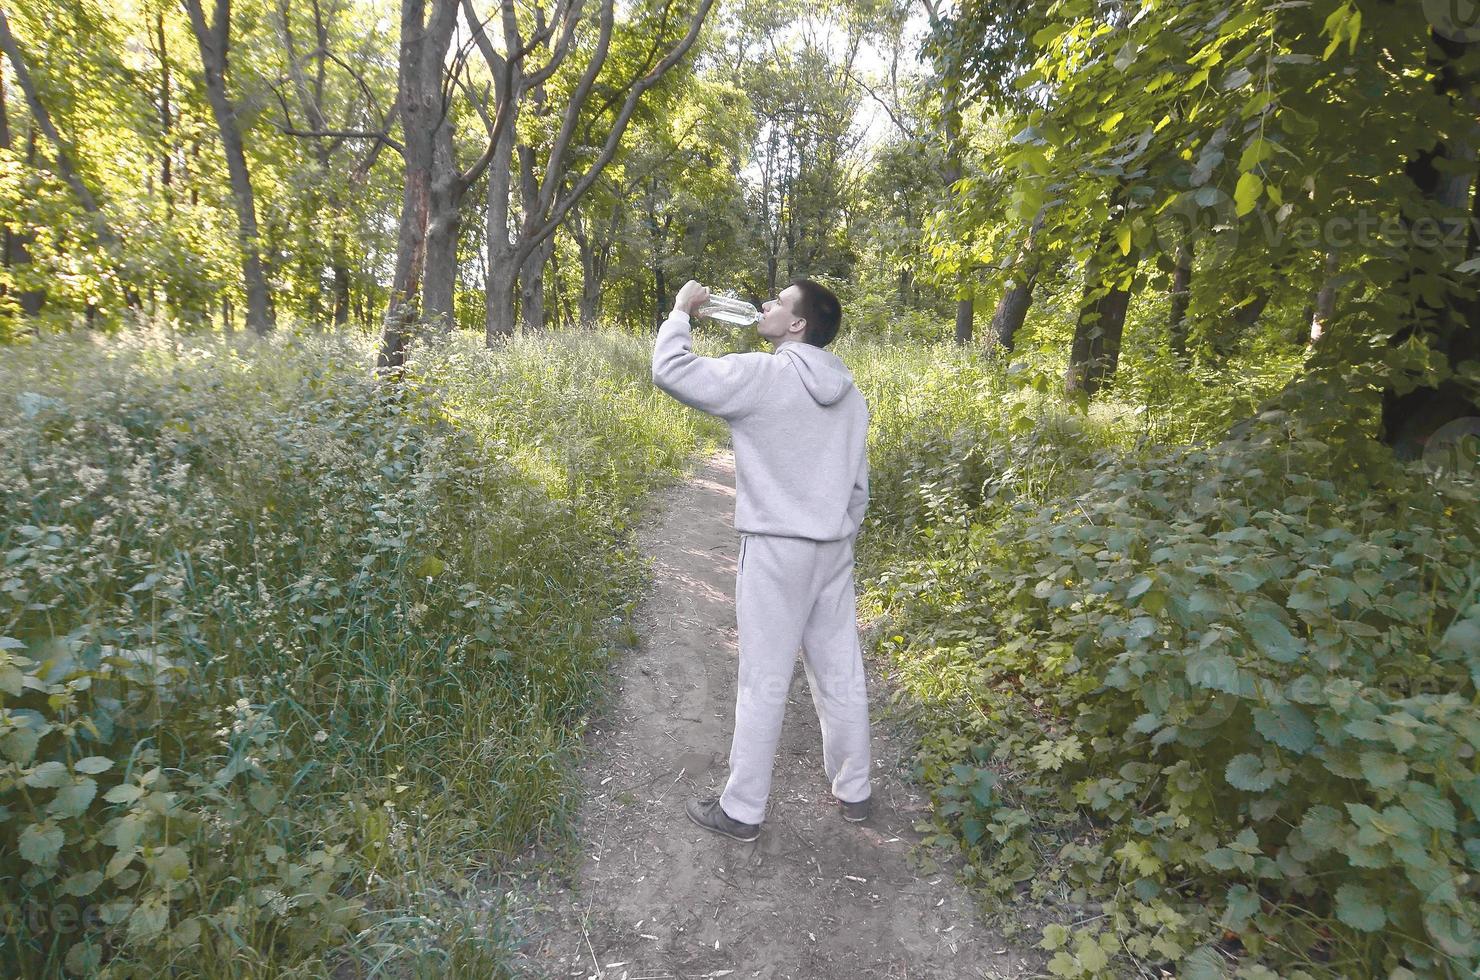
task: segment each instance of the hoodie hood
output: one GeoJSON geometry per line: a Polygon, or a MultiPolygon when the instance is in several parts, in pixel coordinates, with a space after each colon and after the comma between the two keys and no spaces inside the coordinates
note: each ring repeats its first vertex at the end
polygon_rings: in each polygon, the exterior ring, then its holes
{"type": "Polygon", "coordinates": [[[839,401],[855,385],[852,376],[840,358],[825,349],[801,342],[790,342],[777,349],[776,354],[787,357],[795,367],[807,391],[819,405],[829,406],[839,401]]]}

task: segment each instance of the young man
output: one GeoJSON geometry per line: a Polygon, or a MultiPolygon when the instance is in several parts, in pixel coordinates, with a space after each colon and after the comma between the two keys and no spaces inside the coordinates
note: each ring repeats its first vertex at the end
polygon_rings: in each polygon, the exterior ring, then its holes
{"type": "Polygon", "coordinates": [[[855,608],[854,542],[868,502],[867,407],[843,361],[824,348],[836,335],[841,319],[840,303],[831,290],[801,278],[765,304],[757,329],[775,350],[706,358],[691,352],[690,317],[710,296],[695,280],[684,284],[657,336],[652,367],[654,384],[683,403],[724,419],[729,424],[736,462],[735,528],[741,535],[736,584],[739,670],[729,777],[721,797],[687,802],[687,814],[697,825],[744,842],[757,839],[763,821],[790,684],[799,646],[822,731],[824,772],[847,820],[866,819],[871,795],[868,705],[855,608]]]}

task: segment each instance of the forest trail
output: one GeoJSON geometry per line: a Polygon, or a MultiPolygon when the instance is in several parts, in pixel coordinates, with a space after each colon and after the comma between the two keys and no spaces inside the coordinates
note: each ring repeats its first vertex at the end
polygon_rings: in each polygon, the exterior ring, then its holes
{"type": "Polygon", "coordinates": [[[910,853],[921,836],[912,826],[928,816],[928,799],[908,781],[910,736],[884,714],[885,690],[877,665],[869,664],[874,771],[874,814],[861,825],[843,821],[822,772],[820,731],[803,670],[794,675],[766,820],[757,843],[738,843],[693,826],[682,809],[690,795],[718,795],[726,777],[735,690],[737,649],[733,600],[738,538],[733,529],[734,473],[733,454],[722,450],[662,494],[639,531],[640,545],[653,564],[654,581],[635,622],[643,641],[617,665],[616,691],[606,716],[594,719],[587,734],[592,750],[581,776],[585,795],[578,819],[581,855],[573,883],[548,874],[524,882],[520,976],[643,980],[718,977],[817,980],[887,978],[1007,978],[1038,974],[1045,955],[1023,942],[1009,943],[976,921],[971,900],[946,867],[926,874],[910,853]]]}

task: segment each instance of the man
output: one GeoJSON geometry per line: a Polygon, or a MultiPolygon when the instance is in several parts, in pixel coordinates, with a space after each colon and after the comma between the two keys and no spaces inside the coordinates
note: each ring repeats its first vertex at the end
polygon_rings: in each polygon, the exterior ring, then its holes
{"type": "Polygon", "coordinates": [[[799,278],[765,305],[757,329],[774,350],[708,358],[693,354],[689,320],[710,294],[695,280],[684,284],[657,336],[652,366],[654,384],[680,401],[728,422],[736,461],[735,529],[741,534],[736,584],[739,670],[729,778],[720,798],[689,800],[686,813],[699,826],[744,842],[757,839],[763,822],[788,693],[799,646],[822,731],[824,772],[847,820],[860,821],[868,816],[871,795],[868,707],[855,604],[854,541],[868,504],[867,406],[841,359],[824,348],[837,334],[842,312],[836,295],[818,283],[799,278]]]}

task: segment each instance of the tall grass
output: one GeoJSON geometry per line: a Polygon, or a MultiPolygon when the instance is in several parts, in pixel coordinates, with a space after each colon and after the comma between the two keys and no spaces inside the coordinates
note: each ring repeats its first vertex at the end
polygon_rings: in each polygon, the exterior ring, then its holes
{"type": "Polygon", "coordinates": [[[572,765],[609,656],[634,638],[626,623],[645,570],[627,535],[644,495],[674,475],[705,435],[691,414],[651,388],[646,341],[605,334],[520,339],[493,353],[467,340],[417,355],[400,394],[371,379],[372,342],[356,335],[278,336],[268,341],[186,340],[146,332],[109,340],[62,337],[10,348],[0,374],[0,463],[8,474],[0,493],[0,649],[1,867],[6,898],[0,973],[245,976],[498,971],[505,949],[496,897],[474,894],[476,873],[540,842],[559,845],[568,830],[572,765]]]}

